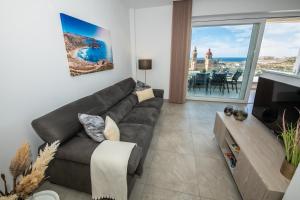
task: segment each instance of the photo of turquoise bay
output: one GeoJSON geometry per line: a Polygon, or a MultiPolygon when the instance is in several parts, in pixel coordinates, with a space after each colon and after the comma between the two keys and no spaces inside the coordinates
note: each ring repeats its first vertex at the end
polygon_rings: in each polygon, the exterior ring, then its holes
{"type": "Polygon", "coordinates": [[[105,29],[62,13],[60,15],[64,37],[65,44],[67,55],[69,65],[70,73],[73,76],[107,70],[113,69],[113,59],[111,41],[111,36],[109,31],[105,29]]]}

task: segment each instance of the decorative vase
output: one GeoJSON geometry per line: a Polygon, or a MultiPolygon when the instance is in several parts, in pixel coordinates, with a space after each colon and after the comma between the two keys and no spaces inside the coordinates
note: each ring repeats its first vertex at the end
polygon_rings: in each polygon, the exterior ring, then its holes
{"type": "Polygon", "coordinates": [[[233,109],[234,111],[233,106],[229,105],[227,105],[224,110],[225,115],[227,116],[231,116],[233,113],[233,109]]]}
{"type": "Polygon", "coordinates": [[[248,113],[244,110],[240,109],[237,109],[233,111],[233,115],[235,119],[239,121],[243,121],[248,117],[248,113]]]}
{"type": "Polygon", "coordinates": [[[281,174],[287,178],[287,179],[291,180],[295,172],[296,168],[296,167],[291,164],[285,159],[284,160],[280,169],[281,174]]]}
{"type": "Polygon", "coordinates": [[[26,200],[60,200],[60,199],[57,193],[53,191],[47,190],[39,192],[38,192],[34,194],[26,200]]]}

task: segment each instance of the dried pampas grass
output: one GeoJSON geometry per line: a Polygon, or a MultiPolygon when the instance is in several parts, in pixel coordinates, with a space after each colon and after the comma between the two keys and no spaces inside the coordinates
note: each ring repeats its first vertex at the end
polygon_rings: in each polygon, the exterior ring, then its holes
{"type": "Polygon", "coordinates": [[[30,146],[26,143],[21,146],[17,151],[15,156],[12,160],[10,164],[10,171],[13,177],[14,185],[13,191],[8,192],[6,179],[4,174],[1,174],[1,179],[4,184],[4,189],[3,193],[0,189],[0,200],[18,200],[25,199],[35,191],[40,185],[45,178],[45,172],[51,160],[53,159],[59,145],[58,140],[50,145],[46,145],[43,150],[40,151],[38,156],[34,164],[31,164],[31,159],[30,146]]]}
{"type": "Polygon", "coordinates": [[[36,160],[33,164],[31,168],[31,172],[28,174],[24,176],[22,176],[16,186],[16,193],[19,197],[24,198],[28,197],[31,194],[38,188],[41,183],[45,178],[45,172],[51,160],[53,159],[59,145],[58,141],[54,142],[50,146],[47,144],[44,149],[39,152],[39,155],[36,160]]]}
{"type": "Polygon", "coordinates": [[[18,198],[18,197],[15,193],[14,195],[4,196],[0,197],[0,200],[17,200],[18,198]]]}
{"type": "Polygon", "coordinates": [[[39,152],[39,156],[37,158],[35,162],[32,166],[32,170],[37,170],[42,168],[45,167],[47,168],[48,165],[52,159],[53,159],[59,145],[59,141],[53,142],[50,146],[47,144],[44,149],[39,152]]]}
{"type": "Polygon", "coordinates": [[[16,187],[16,194],[20,197],[25,199],[25,198],[31,194],[38,188],[40,184],[44,179],[44,175],[45,169],[42,169],[38,170],[34,170],[29,174],[21,178],[19,182],[16,187]]]}
{"type": "Polygon", "coordinates": [[[31,158],[30,145],[27,143],[25,143],[18,149],[14,157],[11,161],[9,169],[13,177],[13,190],[15,190],[17,178],[25,172],[29,167],[31,163],[31,158]]]}

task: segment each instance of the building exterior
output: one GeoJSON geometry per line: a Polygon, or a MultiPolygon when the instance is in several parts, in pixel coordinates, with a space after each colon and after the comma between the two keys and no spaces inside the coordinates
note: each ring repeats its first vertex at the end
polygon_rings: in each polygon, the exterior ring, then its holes
{"type": "Polygon", "coordinates": [[[190,70],[194,71],[195,69],[196,71],[197,65],[197,47],[195,46],[192,54],[192,58],[190,66],[190,70]]]}
{"type": "Polygon", "coordinates": [[[296,57],[296,61],[295,61],[293,70],[295,74],[299,75],[300,73],[300,49],[299,47],[298,56],[296,57]]]}
{"type": "Polygon", "coordinates": [[[192,53],[192,57],[190,61],[190,65],[189,70],[192,71],[208,71],[212,69],[217,63],[217,61],[214,61],[212,56],[213,56],[211,49],[208,49],[207,53],[205,55],[205,59],[198,59],[197,57],[198,53],[196,45],[192,53]]]}
{"type": "Polygon", "coordinates": [[[209,47],[208,51],[205,56],[205,70],[207,71],[211,68],[213,67],[213,61],[212,57],[213,55],[210,48],[209,47]]]}

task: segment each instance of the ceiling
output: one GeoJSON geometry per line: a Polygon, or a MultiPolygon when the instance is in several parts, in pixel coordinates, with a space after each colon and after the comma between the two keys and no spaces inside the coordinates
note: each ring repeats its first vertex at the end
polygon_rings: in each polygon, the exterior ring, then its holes
{"type": "Polygon", "coordinates": [[[173,0],[125,0],[123,1],[127,2],[130,8],[140,8],[153,7],[167,5],[171,5],[172,1],[173,0]]]}

